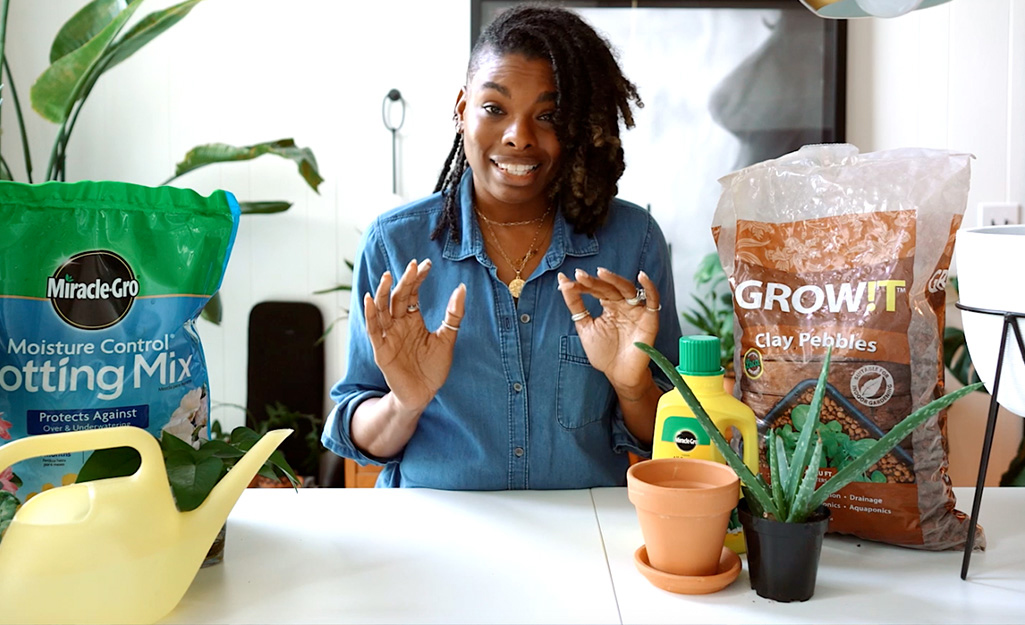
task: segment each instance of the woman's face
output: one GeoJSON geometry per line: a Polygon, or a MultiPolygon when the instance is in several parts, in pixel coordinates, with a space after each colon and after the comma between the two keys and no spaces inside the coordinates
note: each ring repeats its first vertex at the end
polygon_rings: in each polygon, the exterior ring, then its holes
{"type": "Polygon", "coordinates": [[[473,174],[478,204],[495,210],[542,211],[547,207],[548,199],[546,191],[558,172],[560,149],[553,122],[556,104],[556,89],[550,63],[546,60],[532,59],[516,54],[502,55],[486,54],[468,84],[460,93],[456,109],[464,133],[464,150],[473,174]]]}

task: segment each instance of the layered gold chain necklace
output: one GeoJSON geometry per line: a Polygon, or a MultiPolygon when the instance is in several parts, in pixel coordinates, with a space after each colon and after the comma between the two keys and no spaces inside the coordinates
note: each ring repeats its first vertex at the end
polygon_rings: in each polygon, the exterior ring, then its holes
{"type": "Polygon", "coordinates": [[[535,247],[543,230],[546,219],[551,211],[550,205],[541,217],[530,220],[515,222],[497,222],[485,217],[478,208],[476,212],[480,220],[483,221],[491,235],[497,249],[502,257],[513,270],[515,275],[508,285],[508,289],[513,297],[518,299],[526,282],[522,277],[522,272],[528,261],[540,251],[535,247]],[[538,223],[527,252],[520,260],[518,264],[513,262],[503,248],[493,228],[493,224],[504,226],[513,226],[526,225],[534,222],[538,223]]]}

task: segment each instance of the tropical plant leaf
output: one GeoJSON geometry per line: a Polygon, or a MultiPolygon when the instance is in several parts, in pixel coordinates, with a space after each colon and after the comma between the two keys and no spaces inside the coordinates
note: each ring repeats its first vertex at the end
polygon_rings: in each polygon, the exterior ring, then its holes
{"type": "Polygon", "coordinates": [[[45,119],[58,124],[66,121],[74,103],[80,99],[90,76],[97,68],[112,41],[141,4],[142,0],[131,0],[123,10],[89,41],[51,64],[39,77],[30,89],[30,97],[33,108],[45,119]]]}
{"type": "Polygon", "coordinates": [[[117,17],[127,6],[127,0],[95,0],[86,5],[71,17],[60,29],[51,45],[49,60],[51,64],[89,42],[117,17]]]}
{"type": "Polygon", "coordinates": [[[758,503],[763,511],[778,518],[778,514],[770,493],[763,481],[759,481],[725,439],[711,420],[707,413],[694,394],[673,365],[656,349],[642,342],[635,342],[634,345],[646,353],[667,376],[680,393],[691,410],[729,466],[734,469],[743,484],[747,485],[747,490],[758,503]]]}
{"type": "Polygon", "coordinates": [[[241,214],[270,214],[283,212],[288,210],[293,205],[285,201],[263,201],[261,202],[239,202],[239,205],[241,214]]]}
{"type": "Polygon", "coordinates": [[[188,0],[163,10],[151,13],[137,23],[107,51],[105,59],[107,71],[128,58],[148,43],[183,19],[201,0],[188,0]]]}
{"type": "Polygon", "coordinates": [[[178,509],[184,512],[192,510],[200,506],[217,483],[224,467],[224,462],[219,458],[211,456],[204,457],[190,447],[188,451],[175,451],[166,455],[165,462],[169,481],[178,509]]]}
{"type": "Polygon", "coordinates": [[[946,408],[962,397],[983,387],[982,383],[976,383],[962,388],[932,401],[910,414],[897,424],[859,457],[854,459],[846,466],[837,471],[832,477],[816,490],[809,504],[810,509],[814,510],[824,503],[829,496],[842,488],[862,474],[928,419],[941,410],[946,408]]]}
{"type": "Polygon", "coordinates": [[[75,483],[82,483],[102,479],[134,475],[141,465],[141,457],[136,449],[129,447],[116,447],[96,450],[87,458],[77,475],[75,483]]]}
{"type": "Polygon", "coordinates": [[[962,329],[953,327],[945,327],[943,338],[943,356],[944,364],[954,377],[963,385],[978,382],[980,379],[974,367],[967,348],[965,335],[962,329]]]}
{"type": "Polygon", "coordinates": [[[217,290],[206,303],[201,312],[201,317],[218,326],[221,322],[223,317],[223,310],[221,298],[217,290]]]}
{"type": "Polygon", "coordinates": [[[294,161],[298,166],[300,174],[311,188],[316,191],[323,180],[319,173],[314,155],[310,149],[297,147],[291,138],[240,147],[219,143],[200,145],[189,151],[183,160],[176,165],[175,175],[171,180],[191,171],[210,164],[227,162],[251,160],[266,154],[270,154],[294,161]]]}
{"type": "Polygon", "coordinates": [[[165,457],[174,452],[191,452],[195,451],[191,444],[172,434],[162,432],[158,442],[165,457]]]}

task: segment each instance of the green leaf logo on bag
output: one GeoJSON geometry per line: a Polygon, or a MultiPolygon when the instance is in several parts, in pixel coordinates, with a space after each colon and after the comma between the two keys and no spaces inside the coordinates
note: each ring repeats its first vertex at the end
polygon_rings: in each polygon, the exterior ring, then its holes
{"type": "Polygon", "coordinates": [[[119,322],[127,314],[139,292],[139,284],[129,264],[118,254],[104,249],[77,254],[59,267],[53,275],[48,278],[46,292],[56,312],[70,325],[87,330],[97,330],[109,327],[119,322]]]}

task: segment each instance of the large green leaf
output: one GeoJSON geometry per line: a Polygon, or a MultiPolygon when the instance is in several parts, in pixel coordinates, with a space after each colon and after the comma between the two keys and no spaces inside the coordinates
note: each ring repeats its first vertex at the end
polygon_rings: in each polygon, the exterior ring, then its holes
{"type": "Polygon", "coordinates": [[[190,451],[173,451],[165,457],[168,478],[178,509],[184,512],[192,510],[200,506],[214,487],[221,475],[224,463],[221,459],[210,455],[203,456],[190,447],[190,451]]]}
{"type": "Polygon", "coordinates": [[[95,480],[133,475],[139,468],[141,464],[141,457],[138,451],[130,447],[118,447],[95,450],[87,459],[77,474],[76,483],[82,483],[95,480]]]}
{"type": "Polygon", "coordinates": [[[311,188],[317,191],[319,185],[323,180],[319,173],[315,157],[310,149],[297,147],[293,139],[289,138],[275,141],[240,147],[219,143],[201,145],[194,148],[187,153],[184,160],[176,164],[175,178],[201,167],[216,163],[251,160],[266,154],[271,154],[294,161],[298,166],[300,174],[311,188]]]}
{"type": "Polygon", "coordinates": [[[109,59],[106,66],[107,71],[128,58],[141,48],[179,22],[202,0],[187,0],[169,8],[149,14],[134,26],[108,50],[107,55],[109,59]]]}
{"type": "Polygon", "coordinates": [[[51,45],[49,60],[51,64],[70,53],[78,49],[90,41],[115,19],[127,6],[127,0],[94,0],[81,9],[63,25],[51,45]]]}
{"type": "Polygon", "coordinates": [[[85,44],[65,55],[49,66],[34,83],[30,91],[30,97],[33,107],[41,116],[50,121],[59,124],[66,121],[74,103],[80,98],[92,72],[99,71],[98,66],[111,43],[121,29],[140,5],[143,0],[133,0],[119,14],[96,35],[85,44]]]}

